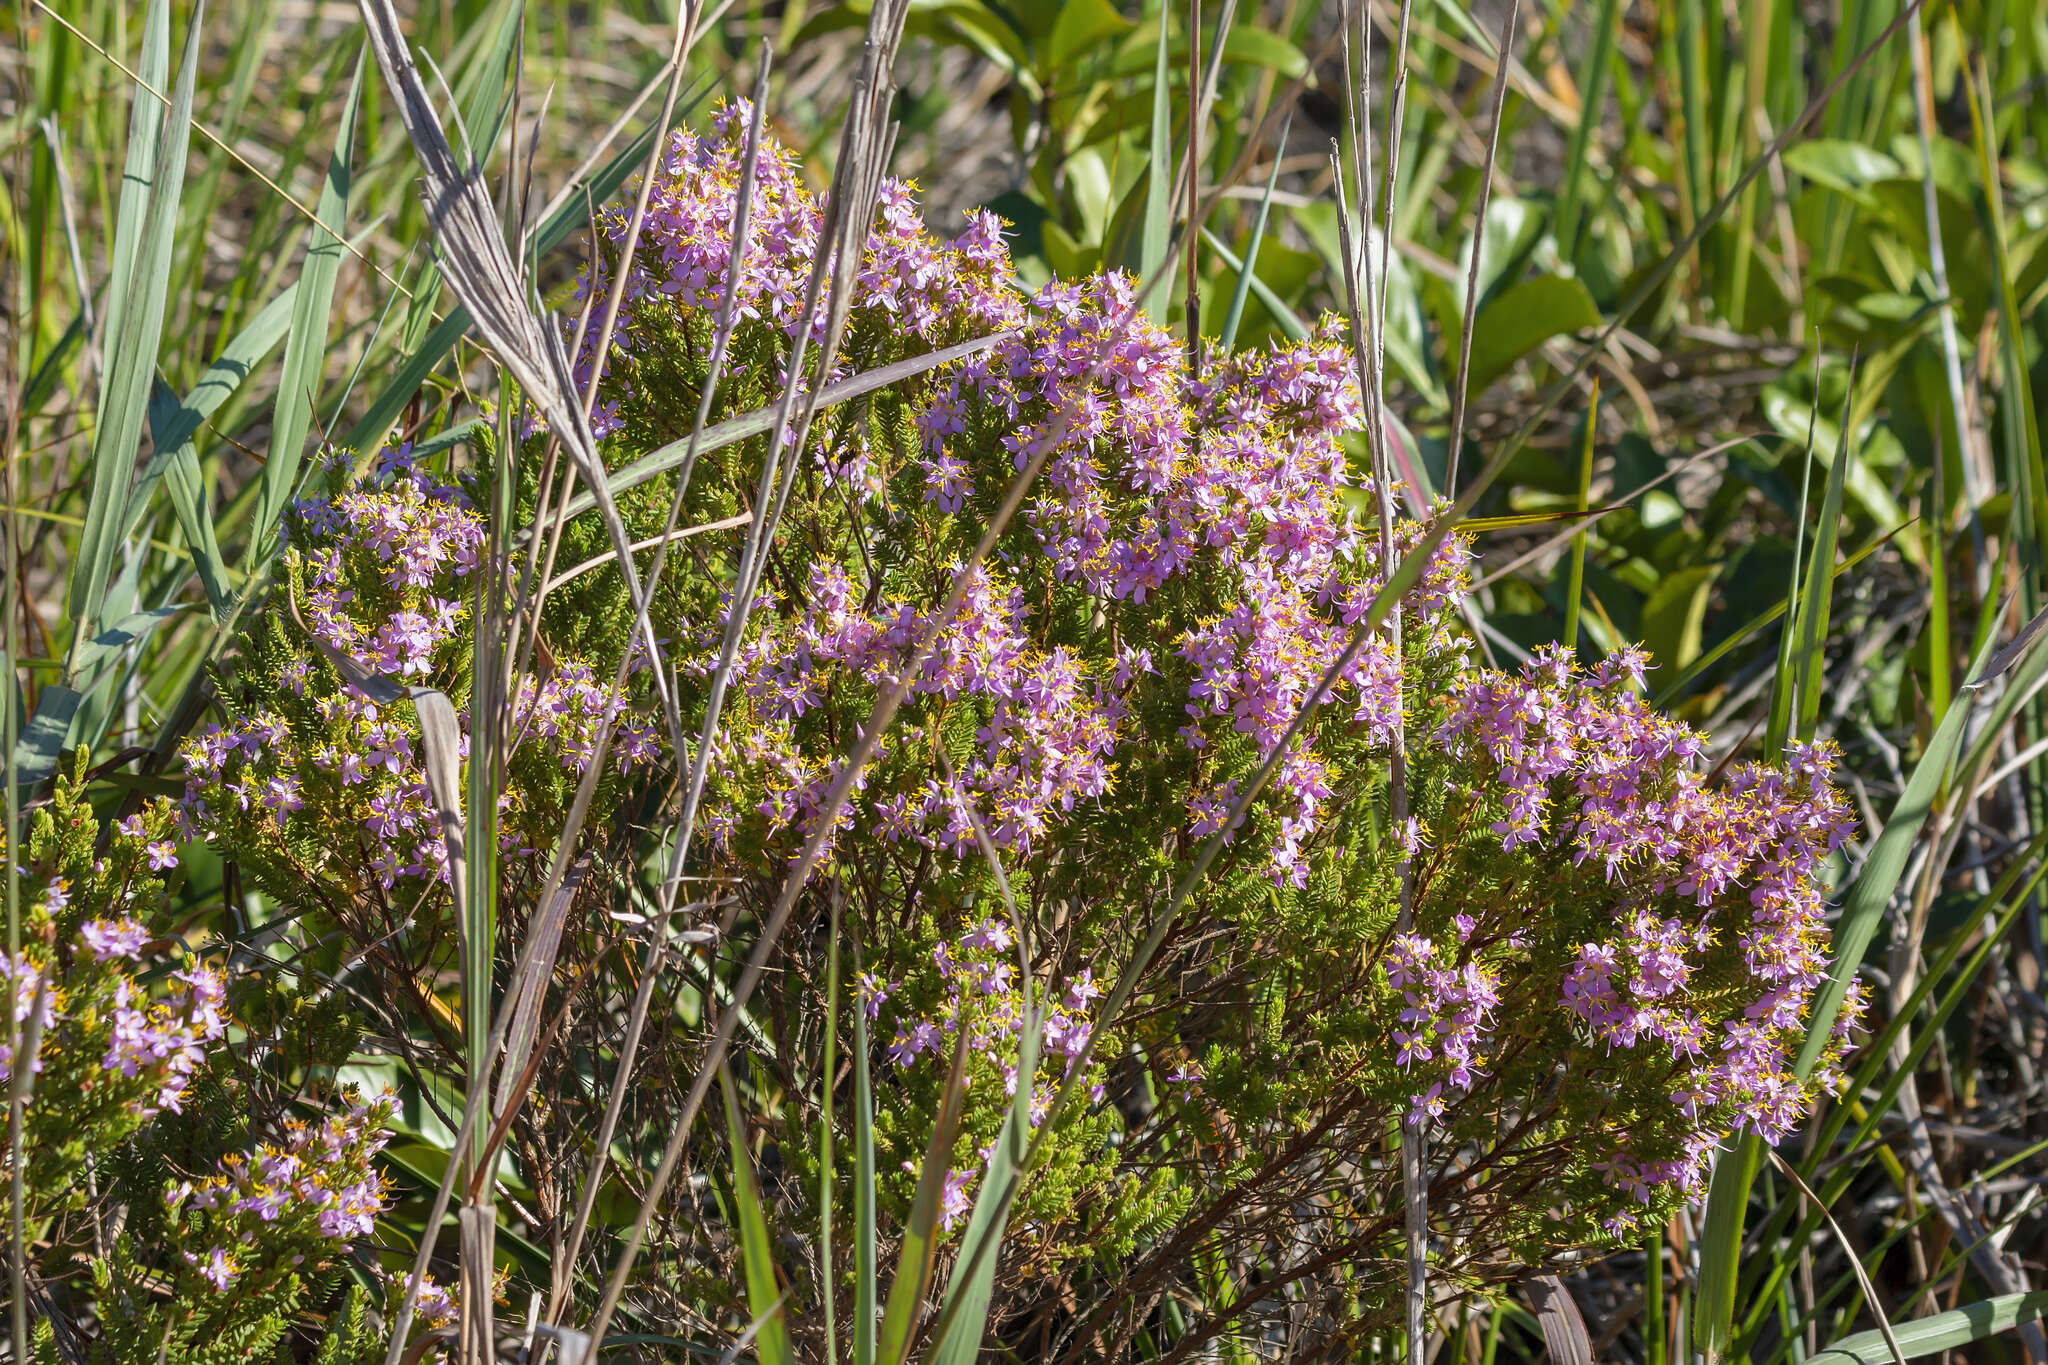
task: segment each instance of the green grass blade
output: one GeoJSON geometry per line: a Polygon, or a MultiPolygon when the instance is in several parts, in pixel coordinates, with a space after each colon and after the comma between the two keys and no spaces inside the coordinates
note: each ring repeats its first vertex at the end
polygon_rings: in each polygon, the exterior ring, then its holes
{"type": "MultiPolygon", "coordinates": [[[[1568,654],[1576,654],[1588,539],[1588,532],[1582,528],[1573,538],[1568,577],[1564,645],[1568,654]]],[[[1581,512],[1588,511],[1599,401],[1599,385],[1596,377],[1583,423],[1576,508],[1581,512]]]]}
{"type": "Polygon", "coordinates": [[[141,528],[155,486],[176,459],[179,448],[189,446],[203,425],[262,363],[284,337],[289,326],[298,287],[295,282],[264,307],[231,339],[182,400],[174,400],[175,407],[160,424],[153,407],[151,421],[154,450],[128,500],[124,528],[130,536],[141,528]]]}
{"type": "Polygon", "coordinates": [[[135,237],[130,294],[116,335],[111,372],[95,430],[91,454],[91,488],[70,589],[70,611],[73,633],[66,683],[76,682],[79,653],[95,634],[114,558],[121,542],[122,519],[144,423],[162,329],[190,131],[193,91],[202,44],[203,0],[192,14],[171,106],[164,116],[150,175],[148,204],[135,237]]]}
{"type": "Polygon", "coordinates": [[[325,366],[332,297],[344,247],[340,234],[345,224],[350,192],[350,163],[368,49],[366,44],[358,58],[315,213],[317,222],[310,228],[286,341],[267,459],[263,469],[244,560],[245,570],[253,574],[266,562],[276,544],[276,522],[296,490],[304,443],[312,421],[317,390],[325,366]]]}
{"type": "Polygon", "coordinates": [[[1292,110],[1286,118],[1274,147],[1272,168],[1256,214],[1245,258],[1237,269],[1237,281],[1223,325],[1219,344],[1222,351],[1228,353],[1233,349],[1246,300],[1256,280],[1255,268],[1268,221],[1271,204],[1292,123],[1292,110]]]}
{"type": "MultiPolygon", "coordinates": [[[[152,188],[156,181],[157,144],[164,128],[164,105],[154,92],[164,90],[170,73],[169,6],[166,0],[152,0],[146,15],[136,73],[139,78],[130,111],[129,134],[117,206],[102,327],[103,349],[110,351],[124,330],[126,303],[152,188]]],[[[105,412],[112,370],[102,366],[97,406],[105,412]]]]}
{"type": "Polygon", "coordinates": [[[742,1246],[749,1307],[759,1323],[753,1342],[761,1365],[793,1365],[793,1357],[772,1250],[772,1243],[745,1138],[745,1132],[729,1070],[721,1063],[720,1074],[731,1152],[736,1204],[736,1220],[742,1246]]]}
{"type": "Polygon", "coordinates": [[[1801,596],[1796,663],[1797,732],[1802,740],[1811,740],[1817,722],[1823,689],[1825,654],[1831,608],[1833,574],[1848,470],[1858,456],[1851,424],[1856,371],[1852,362],[1848,391],[1844,399],[1843,424],[1828,475],[1813,550],[1801,596]]]}
{"type": "Polygon", "coordinates": [[[2015,396],[2024,449],[2013,454],[2025,457],[2025,466],[2013,496],[2027,506],[2029,524],[2035,535],[2040,562],[2048,562],[2048,470],[2044,470],[2043,451],[2023,332],[2028,322],[2015,290],[1994,128],[1987,121],[1996,112],[1981,61],[1973,67],[1966,65],[1962,75],[1979,165],[1998,290],[2005,392],[2015,396]]]}
{"type": "MultiPolygon", "coordinates": [[[[1911,851],[1960,751],[1971,706],[1959,701],[1935,730],[1847,894],[1834,934],[1835,963],[1828,981],[1815,998],[1796,1070],[1801,1079],[1810,1075],[1825,1044],[1849,984],[1904,873],[1911,851]]],[[[1983,675],[1990,657],[1987,647],[1974,661],[1963,690],[1968,693],[1983,675]]]]}
{"type": "Polygon", "coordinates": [[[1249,263],[1241,261],[1205,226],[1201,231],[1202,240],[1212,250],[1227,269],[1239,272],[1240,278],[1274,318],[1283,334],[1293,341],[1299,342],[1307,339],[1309,332],[1307,325],[1252,271],[1249,263]]]}
{"type": "Polygon", "coordinates": [[[835,1329],[832,1234],[834,1181],[834,1122],[832,1092],[835,1077],[840,986],[840,907],[835,899],[831,911],[827,971],[826,1016],[821,1064],[819,1215],[819,1262],[822,1280],[820,1298],[823,1317],[826,1365],[835,1365],[837,1353],[835,1329]]]}
{"type": "Polygon", "coordinates": [[[1577,256],[1583,211],[1582,186],[1587,170],[1587,152],[1600,124],[1614,35],[1618,22],[1618,0],[1599,0],[1599,7],[1592,21],[1592,44],[1579,78],[1580,112],[1573,130],[1565,163],[1565,177],[1557,198],[1553,234],[1561,257],[1568,263],[1577,256]]]}
{"type": "MultiPolygon", "coordinates": [[[[1168,271],[1173,211],[1173,171],[1167,14],[1161,9],[1156,44],[1149,156],[1137,278],[1152,285],[1144,301],[1147,312],[1162,325],[1166,320],[1173,292],[1172,277],[1168,271]]],[[[1199,329],[1198,319],[1189,319],[1190,332],[1199,329]]]]}
{"type": "MultiPolygon", "coordinates": [[[[1750,619],[1680,670],[1652,701],[1652,706],[1660,710],[1668,707],[1692,681],[1751,637],[1784,615],[1793,599],[1786,598],[1750,619]]],[[[1832,578],[1837,579],[1888,543],[1899,531],[1895,529],[1877,535],[1834,568],[1832,578]]]]}
{"type": "Polygon", "coordinates": [[[907,1356],[933,1271],[943,1209],[943,1189],[951,1169],[951,1156],[965,1094],[965,1064],[968,1030],[957,1033],[951,1069],[899,1244],[898,1261],[882,1316],[875,1357],[879,1365],[902,1365],[907,1356]]]}
{"type": "Polygon", "coordinates": [[[1036,1018],[1029,1018],[1020,1030],[1016,1093],[987,1165],[945,1294],[937,1344],[931,1358],[935,1365],[972,1365],[979,1358],[1003,1235],[1023,1172],[1031,1132],[1030,1109],[1036,1084],[1041,1034],[1036,1018]]]}
{"type": "MultiPolygon", "coordinates": [[[[177,433],[186,411],[167,385],[158,380],[151,397],[149,419],[158,455],[164,456],[160,476],[186,542],[189,555],[215,622],[225,622],[234,607],[229,571],[219,547],[204,484],[190,432],[177,433]]],[[[158,466],[157,456],[152,456],[151,467],[158,466]]]]}
{"type": "Polygon", "coordinates": [[[853,1059],[855,1152],[854,1305],[852,1347],[853,1365],[874,1365],[876,1347],[878,1262],[876,1216],[876,1187],[873,1102],[870,1071],[870,1048],[866,1012],[856,997],[854,1013],[855,1046],[853,1059]]]}

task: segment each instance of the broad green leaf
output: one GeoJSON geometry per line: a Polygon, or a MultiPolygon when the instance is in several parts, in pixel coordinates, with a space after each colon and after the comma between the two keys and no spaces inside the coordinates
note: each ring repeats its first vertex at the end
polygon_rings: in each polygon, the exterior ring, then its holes
{"type": "MultiPolygon", "coordinates": [[[[108,577],[118,548],[162,330],[190,131],[192,98],[201,48],[203,0],[191,17],[171,106],[164,116],[150,175],[149,196],[134,249],[130,291],[114,342],[111,372],[95,428],[91,456],[91,487],[70,590],[70,614],[74,631],[65,682],[74,685],[79,674],[78,654],[90,641],[102,610],[108,577]]],[[[116,259],[124,253],[117,243],[116,259]]]]}
{"type": "Polygon", "coordinates": [[[1641,613],[1643,641],[1662,665],[1680,670],[1700,654],[1702,629],[1713,586],[1721,571],[1721,565],[1705,565],[1683,569],[1665,576],[1646,602],[1641,613]]]}
{"type": "Polygon", "coordinates": [[[1600,326],[1602,321],[1598,307],[1583,282],[1566,276],[1545,276],[1514,284],[1482,308],[1475,321],[1471,355],[1470,390],[1475,396],[1536,346],[1554,337],[1600,326]]]}
{"type": "Polygon", "coordinates": [[[1787,168],[1815,183],[1873,204],[1865,192],[1873,183],[1903,175],[1903,168],[1895,159],[1874,148],[1859,142],[1834,139],[1816,139],[1788,148],[1782,160],[1787,168]]]}
{"type": "Polygon", "coordinates": [[[1069,83],[1060,78],[1076,60],[1094,55],[1104,44],[1127,34],[1134,27],[1106,0],[1071,0],[1060,7],[1047,45],[1045,59],[1040,68],[1040,77],[1049,85],[1064,89],[1069,83]]]}
{"type": "Polygon", "coordinates": [[[294,301],[275,406],[268,457],[264,465],[244,561],[245,570],[254,573],[268,558],[276,539],[276,522],[296,490],[304,443],[311,424],[317,390],[325,367],[332,295],[344,248],[342,237],[349,202],[354,131],[368,49],[366,44],[358,59],[311,227],[294,301]]]}

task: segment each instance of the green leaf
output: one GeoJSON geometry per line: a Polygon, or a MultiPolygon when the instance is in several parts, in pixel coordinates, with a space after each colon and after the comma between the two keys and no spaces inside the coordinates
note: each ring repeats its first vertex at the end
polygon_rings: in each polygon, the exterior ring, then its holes
{"type": "Polygon", "coordinates": [[[1965,701],[1990,662],[1993,641],[1988,638],[1973,664],[1961,694],[1935,730],[1847,894],[1834,931],[1834,963],[1829,979],[1814,999],[1807,1034],[1796,1064],[1796,1073],[1803,1081],[1816,1066],[1852,979],[1904,873],[1914,844],[1944,785],[1964,737],[1966,722],[1974,708],[1965,701]]]}
{"type": "Polygon", "coordinates": [[[318,385],[325,366],[331,301],[344,247],[342,237],[350,191],[350,163],[368,45],[359,54],[311,229],[295,296],[276,399],[268,458],[263,468],[244,561],[245,570],[252,574],[266,562],[276,541],[276,522],[296,490],[304,443],[310,427],[318,385]]]}
{"type": "MultiPolygon", "coordinates": [[[[2048,1289],[2001,1296],[1915,1320],[1894,1324],[1893,1330],[1901,1353],[1908,1359],[1940,1353],[1978,1342],[2048,1315],[2048,1289]]],[[[1880,1331],[1872,1330],[1851,1335],[1828,1345],[1809,1359],[1808,1365],[1883,1365],[1893,1357],[1880,1331]]]]}
{"type": "Polygon", "coordinates": [[[1047,85],[1064,88],[1068,83],[1057,79],[1077,58],[1093,55],[1101,46],[1130,32],[1134,25],[1123,17],[1107,0],[1072,0],[1060,7],[1039,73],[1047,85]]]}
{"type": "Polygon", "coordinates": [[[1836,139],[1816,139],[1787,148],[1782,158],[1786,167],[1810,181],[1875,205],[1866,192],[1873,183],[1903,175],[1903,168],[1895,159],[1863,143],[1836,139]]]}
{"type": "Polygon", "coordinates": [[[55,770],[72,722],[85,698],[82,692],[65,685],[54,684],[44,688],[39,696],[35,711],[17,739],[15,754],[16,783],[19,788],[31,787],[49,777],[55,770]]]}
{"type": "Polygon", "coordinates": [[[1031,1132],[1031,1106],[1034,1101],[1042,1029],[1027,1008],[1027,1025],[1019,1029],[1016,1094],[988,1161],[946,1291],[939,1340],[931,1358],[935,1365],[973,1365],[979,1358],[1002,1237],[1023,1174],[1031,1132]]]}
{"type": "Polygon", "coordinates": [[[1477,395],[1527,353],[1552,337],[1600,326],[1602,319],[1598,308],[1583,282],[1573,277],[1547,276],[1516,283],[1483,307],[1475,320],[1470,373],[1470,391],[1477,395]]]}
{"type": "Polygon", "coordinates": [[[1580,111],[1573,128],[1565,165],[1565,178],[1558,196],[1554,218],[1554,235],[1560,253],[1567,262],[1576,259],[1581,225],[1581,188],[1586,172],[1589,141],[1599,127],[1604,106],[1605,84],[1615,32],[1618,26],[1618,0],[1599,0],[1598,8],[1591,21],[1592,41],[1579,77],[1580,111]]]}
{"type": "Polygon", "coordinates": [[[1261,198],[1244,260],[1237,268],[1237,280],[1219,339],[1220,348],[1227,353],[1233,349],[1244,306],[1250,289],[1257,280],[1255,266],[1260,254],[1284,149],[1291,129],[1292,115],[1291,110],[1274,145],[1273,161],[1266,186],[1261,198]]]}
{"type": "Polygon", "coordinates": [[[150,493],[177,457],[178,449],[189,446],[203,424],[261,364],[287,333],[298,287],[295,282],[264,306],[232,339],[186,395],[160,423],[154,399],[150,417],[154,450],[129,498],[125,521],[127,534],[133,535],[147,515],[150,493]]]}
{"type": "Polygon", "coordinates": [[[1675,670],[1683,668],[1700,653],[1702,629],[1713,586],[1721,570],[1720,564],[1686,568],[1665,576],[1645,603],[1640,618],[1645,643],[1662,664],[1675,670]]]}
{"type": "MultiPolygon", "coordinates": [[[[143,427],[163,323],[191,123],[191,105],[201,47],[203,0],[193,11],[171,106],[164,116],[149,180],[148,201],[132,252],[131,288],[115,338],[113,362],[95,430],[91,456],[91,488],[70,589],[70,613],[74,631],[65,682],[76,683],[79,653],[91,639],[105,599],[107,579],[122,538],[123,518],[143,427]]],[[[115,259],[124,256],[124,244],[116,242],[115,259]]]]}
{"type": "Polygon", "coordinates": [[[933,1271],[943,1208],[943,1189],[950,1171],[952,1153],[964,1099],[967,1032],[957,1033],[951,1067],[898,1246],[898,1261],[884,1309],[876,1350],[878,1365],[899,1365],[906,1360],[933,1271]]]}

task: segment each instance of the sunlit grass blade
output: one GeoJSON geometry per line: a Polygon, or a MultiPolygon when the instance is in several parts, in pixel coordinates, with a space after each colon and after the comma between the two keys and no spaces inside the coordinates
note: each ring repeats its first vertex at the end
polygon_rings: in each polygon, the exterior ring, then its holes
{"type": "MultiPolygon", "coordinates": [[[[1162,5],[1155,47],[1149,158],[1141,231],[1137,276],[1150,287],[1143,301],[1146,310],[1157,321],[1165,323],[1173,291],[1169,258],[1172,230],[1173,165],[1170,103],[1168,7],[1162,5]]],[[[1189,319],[1190,334],[1199,329],[1199,320],[1189,319]]]]}
{"type": "MultiPolygon", "coordinates": [[[[1898,1325],[1894,1330],[1898,1352],[1906,1359],[1944,1353],[1985,1340],[2048,1315],[2048,1289],[1989,1299],[1898,1325]]],[[[1857,1333],[1830,1344],[1809,1359],[1809,1365],[1885,1365],[1893,1356],[1883,1333],[1873,1330],[1857,1333]]]]}
{"type": "MultiPolygon", "coordinates": [[[[1978,161],[1997,286],[2002,341],[2000,360],[2004,370],[2004,393],[2012,395],[2024,448],[2011,454],[2024,460],[2014,497],[2026,506],[2027,522],[2036,540],[2036,555],[2048,558],[2048,481],[2024,335],[2027,314],[2021,308],[2014,280],[1995,129],[1987,122],[1995,113],[1988,77],[1981,59],[1965,65],[1962,77],[1978,161]]],[[[1960,28],[1951,12],[1951,23],[1961,44],[1960,28]]]]}
{"type": "MultiPolygon", "coordinates": [[[[1588,533],[1582,529],[1573,539],[1568,575],[1565,626],[1563,643],[1568,654],[1576,653],[1588,539],[1588,533]]],[[[1599,385],[1596,378],[1591,393],[1588,409],[1583,420],[1583,434],[1581,439],[1576,508],[1582,514],[1588,511],[1599,403],[1599,385]]]]}
{"type": "Polygon", "coordinates": [[[149,416],[156,452],[151,461],[152,468],[158,464],[157,456],[163,456],[161,479],[184,537],[194,571],[216,622],[226,620],[234,605],[230,574],[218,543],[202,475],[189,432],[181,436],[176,432],[188,410],[160,380],[152,392],[149,416]]]}
{"type": "Polygon", "coordinates": [[[745,1137],[745,1130],[729,1070],[721,1063],[720,1070],[736,1200],[736,1224],[741,1243],[749,1306],[759,1325],[753,1339],[761,1365],[790,1365],[792,1359],[790,1339],[773,1257],[772,1242],[745,1137]]]}
{"type": "Polygon", "coordinates": [[[268,456],[260,474],[260,485],[243,561],[245,571],[254,574],[267,561],[277,537],[277,520],[296,491],[304,443],[312,422],[319,384],[327,359],[327,336],[334,288],[344,250],[342,236],[349,205],[354,128],[363,88],[367,48],[359,52],[316,208],[316,222],[310,229],[293,304],[273,416],[268,456]]]}
{"type": "MultiPolygon", "coordinates": [[[[458,304],[447,316],[434,323],[350,429],[343,444],[361,456],[373,455],[429,376],[447,358],[468,331],[472,321],[466,309],[458,304]]],[[[591,202],[603,204],[645,160],[658,129],[651,125],[589,178],[586,188],[591,202]]],[[[525,248],[534,255],[544,255],[588,222],[582,194],[572,196],[546,218],[525,248]]]]}
{"type": "MultiPolygon", "coordinates": [[[[165,130],[163,105],[155,92],[164,90],[170,74],[169,22],[171,8],[167,0],[152,0],[146,11],[139,56],[135,69],[139,82],[131,97],[128,139],[118,197],[102,319],[101,348],[110,356],[126,326],[126,303],[143,234],[143,223],[157,178],[157,145],[165,130]]],[[[102,411],[106,410],[112,366],[102,366],[97,403],[102,411]]]]}

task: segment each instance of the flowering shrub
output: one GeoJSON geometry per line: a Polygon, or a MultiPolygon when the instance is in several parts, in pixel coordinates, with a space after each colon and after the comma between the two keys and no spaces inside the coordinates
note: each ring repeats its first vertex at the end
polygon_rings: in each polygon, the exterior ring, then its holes
{"type": "MultiPolygon", "coordinates": [[[[1471,1283],[1519,1275],[1567,1250],[1621,1238],[1698,1191],[1713,1148],[1739,1131],[1778,1141],[1804,1114],[1847,1038],[1839,1025],[1815,1081],[1791,1070],[1828,952],[1821,889],[1849,822],[1820,747],[1710,774],[1701,737],[1642,702],[1643,656],[1626,650],[1586,670],[1553,650],[1514,677],[1475,666],[1459,624],[1469,545],[1444,537],[1386,624],[1335,668],[1395,564],[1426,532],[1403,520],[1382,544],[1354,365],[1333,319],[1295,345],[1213,358],[1198,371],[1118,274],[1020,292],[992,215],[945,243],[921,226],[912,185],[885,183],[832,378],[978,341],[974,353],[821,412],[792,477],[772,492],[781,516],[721,718],[692,872],[758,911],[806,838],[829,849],[811,923],[839,896],[869,969],[858,995],[884,1054],[875,1135],[897,1213],[906,1208],[957,1048],[968,1095],[945,1179],[942,1222],[960,1225],[1016,1088],[1028,1085],[1039,1152],[1003,1250],[1004,1315],[1064,1314],[1062,1281],[1154,1285],[1231,1246],[1279,1246],[1369,1323],[1390,1311],[1402,1276],[1400,1178],[1388,1141],[1411,1118],[1428,1134],[1431,1220],[1440,1272],[1471,1283]],[[1096,999],[1210,838],[1223,852],[1117,1020],[1097,1018],[1096,999]],[[907,701],[829,830],[822,803],[887,684],[907,701]],[[949,590],[1021,469],[1044,469],[955,609],[949,590]],[[1408,751],[1410,819],[1391,822],[1387,771],[1398,734],[1408,751]],[[1043,1055],[1035,1077],[1015,1071],[1029,976],[1043,1055]],[[1003,867],[1032,949],[1017,951],[992,862],[1003,867]],[[1053,1090],[1071,1078],[1084,1097],[1047,1128],[1053,1090]],[[1269,759],[1273,781],[1240,800],[1269,759]]],[[[465,732],[482,522],[466,495],[400,453],[289,513],[283,611],[247,639],[220,724],[190,741],[181,820],[317,926],[337,925],[420,1010],[453,950],[444,852],[410,703],[377,704],[348,684],[330,658],[450,694],[465,732]]],[[[605,457],[617,468],[686,434],[715,379],[714,420],[765,407],[780,391],[797,337],[824,324],[801,310],[823,216],[784,148],[763,149],[745,256],[733,248],[743,110],[727,108],[707,135],[677,134],[659,173],[612,351],[571,338],[581,372],[597,373],[605,457]],[[740,306],[724,372],[707,374],[715,315],[730,286],[740,306]]],[[[650,721],[645,675],[608,694],[634,632],[605,526],[571,517],[537,630],[550,648],[509,690],[510,753],[496,836],[507,886],[531,890],[605,721],[621,721],[589,827],[593,844],[618,849],[680,765],[650,721]]],[[[176,1272],[223,1293],[254,1272],[229,1241],[295,1217],[296,1237],[372,1215],[362,1180],[293,1204],[286,1164],[236,1166],[168,1211],[193,1258],[176,1272]]],[[[653,596],[654,629],[676,664],[685,728],[700,726],[733,610],[733,541],[695,534],[653,596]]],[[[707,451],[681,495],[683,525],[714,529],[752,511],[767,443],[758,437],[707,451]]],[[[511,1146],[581,1150],[580,1079],[520,1115],[511,1146]]],[[[659,533],[679,492],[672,471],[622,489],[618,507],[636,544],[659,533]]],[[[783,1108],[790,1200],[817,1188],[800,1103],[783,1108]]],[[[610,215],[584,292],[608,289],[626,222],[610,215]]],[[[543,505],[536,457],[511,470],[522,522],[543,505]]],[[[113,915],[73,953],[119,955],[134,933],[113,915]]],[[[173,1033],[202,1008],[192,983],[152,1028],[173,1033]]],[[[809,1035],[786,1016],[773,1028],[774,1067],[809,1035]]],[[[611,950],[571,918],[564,953],[611,950]]],[[[791,948],[801,983],[816,936],[791,948]]],[[[138,831],[146,862],[168,825],[138,831]]]]}
{"type": "MultiPolygon", "coordinates": [[[[984,829],[1038,926],[1040,993],[1114,969],[1200,842],[1220,831],[1226,853],[1138,996],[1148,1004],[1098,1043],[1097,1104],[1058,1137],[1025,1207],[1048,1265],[1097,1236],[1141,1249],[1130,1276],[1298,1211],[1338,1181],[1346,1201],[1309,1240],[1356,1270],[1360,1309],[1378,1312],[1398,1275],[1399,1179],[1378,1152],[1392,1123],[1413,1114],[1430,1132],[1444,1264],[1473,1279],[1516,1273],[1565,1246],[1602,1242],[1698,1191],[1711,1149],[1735,1131],[1780,1139],[1815,1095],[1789,1067],[1828,951],[1821,888],[1849,821],[1821,748],[1707,774],[1703,738],[1646,707],[1635,650],[1586,671],[1550,652],[1517,678],[1474,668],[1457,624],[1468,546],[1449,536],[1400,604],[1402,651],[1384,627],[1317,693],[1392,565],[1368,514],[1381,493],[1360,469],[1363,418],[1354,365],[1333,319],[1300,344],[1212,359],[1198,375],[1120,274],[1019,292],[995,220],[978,213],[951,243],[922,229],[909,184],[885,183],[834,374],[852,374],[981,336],[994,338],[974,355],[819,414],[742,647],[704,819],[712,867],[738,879],[769,876],[817,826],[823,798],[886,680],[907,678],[909,698],[828,839],[876,974],[863,1006],[880,1013],[902,1085],[882,1125],[907,1161],[921,1150],[953,1037],[969,1034],[970,1103],[946,1210],[956,1222],[1003,1104],[993,1080],[1014,1054],[1014,982],[985,911],[995,891],[975,830],[984,829]],[[949,585],[1019,470],[1042,454],[1044,472],[955,615],[939,619],[949,585]],[[1389,829],[1385,772],[1397,719],[1406,716],[1413,820],[1389,829]],[[1233,820],[1237,795],[1311,701],[1317,708],[1267,788],[1233,820]],[[1149,1115],[1171,1116],[1222,1159],[1190,1164],[1165,1150],[1149,1115]],[[1097,1197],[1122,1180],[1156,1192],[1148,1209],[1097,1197]]],[[[704,136],[677,134],[659,176],[600,391],[608,457],[618,466],[690,429],[719,302],[734,288],[739,314],[715,417],[771,401],[797,335],[823,320],[799,315],[823,216],[781,147],[763,149],[744,259],[731,242],[745,111],[729,107],[704,136]]],[[[709,677],[733,606],[715,571],[663,591],[658,618],[687,678],[709,677]]],[[[758,439],[708,453],[682,497],[686,526],[744,513],[764,446],[758,439]]],[[[621,502],[636,539],[656,533],[676,486],[657,476],[621,502]]],[[[619,581],[607,571],[584,579],[577,620],[619,619],[619,581]]],[[[1424,529],[1402,521],[1390,549],[1400,558],[1424,529]]],[[[600,365],[587,336],[573,339],[584,374],[600,365]]],[[[1055,1078],[1066,1025],[1047,1027],[1055,1078]]],[[[582,547],[602,554],[602,529],[581,525],[582,547]]],[[[614,253],[582,285],[607,289],[614,253]]]]}

